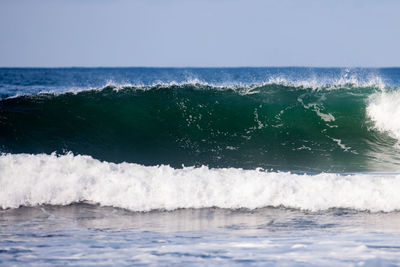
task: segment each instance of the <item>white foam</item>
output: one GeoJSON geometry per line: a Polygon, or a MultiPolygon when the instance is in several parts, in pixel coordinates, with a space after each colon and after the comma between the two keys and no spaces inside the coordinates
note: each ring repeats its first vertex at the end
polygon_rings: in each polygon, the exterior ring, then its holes
{"type": "Polygon", "coordinates": [[[62,156],[40,154],[36,155],[24,154],[8,154],[0,156],[0,208],[14,208],[24,205],[38,205],[42,204],[65,205],[76,202],[85,201],[137,211],[147,211],[155,209],[165,209],[218,207],[235,209],[240,208],[254,209],[269,206],[282,206],[314,211],[323,210],[335,207],[375,211],[392,211],[400,209],[400,195],[397,190],[400,186],[400,174],[369,174],[343,175],[328,173],[323,173],[316,175],[299,175],[286,172],[268,172],[260,170],[245,170],[232,168],[224,169],[210,169],[206,167],[175,169],[168,166],[159,166],[147,167],[136,164],[125,163],[117,164],[99,161],[89,157],[69,154],[62,156]]]}
{"type": "Polygon", "coordinates": [[[315,77],[297,80],[290,79],[283,77],[278,76],[269,78],[269,80],[262,85],[277,84],[287,86],[303,88],[310,88],[316,90],[330,90],[342,88],[353,87],[375,87],[379,89],[383,90],[386,86],[383,80],[380,76],[371,76],[367,78],[361,78],[357,76],[344,74],[335,78],[315,77]]]}
{"type": "Polygon", "coordinates": [[[383,91],[370,96],[369,103],[366,109],[367,114],[372,121],[374,122],[375,128],[382,132],[387,132],[391,136],[396,139],[400,141],[400,92],[396,91],[388,92],[383,91]]]}

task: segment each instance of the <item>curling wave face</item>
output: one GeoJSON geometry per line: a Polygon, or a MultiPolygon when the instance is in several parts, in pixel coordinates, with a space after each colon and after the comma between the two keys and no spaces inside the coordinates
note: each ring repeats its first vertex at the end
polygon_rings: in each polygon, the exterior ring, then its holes
{"type": "Polygon", "coordinates": [[[31,206],[43,204],[62,205],[85,201],[91,203],[128,209],[135,211],[147,211],[156,209],[167,210],[182,208],[199,208],[214,207],[234,209],[243,208],[253,209],[270,206],[275,207],[284,207],[315,211],[337,208],[344,208],[373,211],[392,211],[400,209],[400,196],[397,190],[400,186],[400,174],[362,174],[344,175],[323,173],[316,175],[302,175],[285,172],[269,172],[261,170],[247,170],[231,168],[221,169],[211,169],[204,166],[198,168],[188,167],[179,170],[168,166],[158,166],[148,167],[137,164],[122,163],[118,164],[98,161],[89,156],[76,156],[69,154],[62,156],[40,154],[36,155],[21,154],[17,155],[0,155],[0,208],[14,208],[24,205],[31,206]]]}
{"type": "Polygon", "coordinates": [[[173,167],[189,166],[230,167],[250,169],[261,167],[269,169],[313,172],[398,171],[400,164],[397,142],[400,138],[400,127],[397,119],[400,113],[400,96],[396,88],[382,88],[379,83],[368,86],[369,82],[362,85],[338,83],[334,86],[313,88],[279,82],[239,87],[217,87],[202,83],[162,84],[145,87],[121,87],[109,86],[100,89],[72,93],[27,95],[0,100],[0,150],[4,153],[67,153],[90,155],[94,158],[111,162],[129,162],[147,165],[169,164],[173,167]]]}

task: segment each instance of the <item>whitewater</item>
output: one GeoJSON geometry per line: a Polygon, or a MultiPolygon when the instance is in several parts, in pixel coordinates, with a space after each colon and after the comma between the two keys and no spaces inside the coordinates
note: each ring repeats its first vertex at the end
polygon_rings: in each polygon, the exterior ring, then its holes
{"type": "Polygon", "coordinates": [[[158,166],[148,167],[136,164],[126,163],[117,164],[99,161],[87,156],[76,156],[69,154],[64,156],[48,155],[4,155],[0,157],[1,176],[0,181],[0,204],[2,208],[17,208],[21,206],[52,205],[66,205],[83,202],[128,209],[133,211],[172,210],[182,208],[209,208],[213,207],[233,209],[247,208],[252,209],[267,207],[283,207],[314,211],[326,210],[332,208],[342,208],[371,211],[383,211],[388,212],[400,209],[400,197],[398,190],[400,183],[400,174],[341,174],[323,173],[314,175],[279,172],[269,172],[261,170],[225,169],[210,169],[204,166],[199,168],[189,167],[174,169],[168,166],[158,166]]]}

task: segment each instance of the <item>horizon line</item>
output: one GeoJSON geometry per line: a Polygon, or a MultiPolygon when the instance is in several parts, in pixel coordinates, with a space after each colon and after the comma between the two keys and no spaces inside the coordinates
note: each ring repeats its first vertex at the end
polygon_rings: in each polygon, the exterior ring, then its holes
{"type": "Polygon", "coordinates": [[[137,68],[160,69],[206,69],[239,68],[317,68],[326,69],[333,68],[342,69],[346,68],[353,69],[371,69],[400,68],[400,64],[399,66],[316,66],[309,66],[305,65],[303,66],[299,65],[275,66],[218,66],[107,66],[104,65],[100,66],[0,66],[0,69],[81,69],[90,69],[99,68],[97,69],[105,68],[103,69],[110,68],[137,68]]]}

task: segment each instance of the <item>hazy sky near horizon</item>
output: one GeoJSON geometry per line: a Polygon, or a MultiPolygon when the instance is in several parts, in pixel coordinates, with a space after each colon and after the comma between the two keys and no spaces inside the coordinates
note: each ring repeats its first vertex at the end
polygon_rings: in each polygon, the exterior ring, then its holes
{"type": "Polygon", "coordinates": [[[400,66],[400,1],[392,0],[252,0],[35,0],[1,0],[0,5],[0,66],[6,67],[19,66],[36,66],[45,67],[68,66],[272,66],[400,66]]]}

